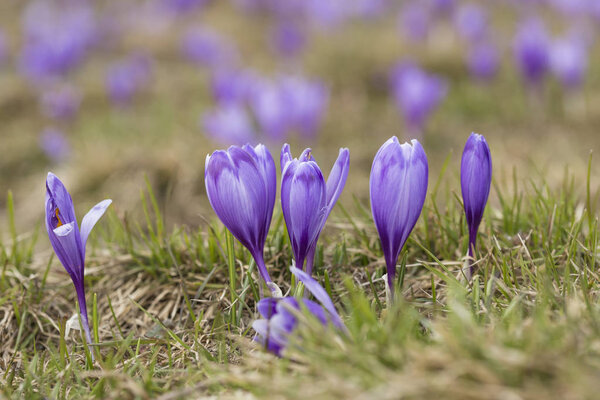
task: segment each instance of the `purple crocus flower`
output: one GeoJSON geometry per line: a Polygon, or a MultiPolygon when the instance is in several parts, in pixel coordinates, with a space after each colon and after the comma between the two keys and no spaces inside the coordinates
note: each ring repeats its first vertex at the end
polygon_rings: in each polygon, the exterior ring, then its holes
{"type": "Polygon", "coordinates": [[[421,135],[425,124],[429,116],[435,109],[446,95],[447,90],[446,83],[440,78],[434,75],[428,74],[410,62],[404,62],[399,64],[392,70],[391,81],[393,94],[397,104],[402,114],[408,131],[413,135],[421,135]]]}
{"type": "Polygon", "coordinates": [[[107,92],[111,101],[118,105],[126,105],[130,103],[135,95],[145,86],[147,85],[150,79],[152,67],[152,62],[150,58],[143,54],[135,54],[119,62],[112,65],[107,72],[106,81],[107,92]]]}
{"type": "Polygon", "coordinates": [[[486,81],[494,78],[497,73],[499,65],[499,56],[497,47],[491,42],[485,41],[473,45],[469,51],[467,57],[467,62],[469,71],[472,76],[478,79],[486,81]]]}
{"type": "MultiPolygon", "coordinates": [[[[477,237],[477,233],[489,195],[492,176],[492,165],[490,151],[487,142],[483,136],[472,132],[466,143],[463,153],[461,163],[461,187],[465,212],[469,231],[469,248],[468,253],[470,257],[473,257],[477,237]]],[[[468,275],[470,278],[472,268],[469,268],[468,275]]]]}
{"type": "Polygon", "coordinates": [[[456,13],[454,22],[459,35],[465,40],[472,42],[478,40],[487,35],[488,23],[488,16],[484,9],[478,6],[471,4],[460,6],[456,13]]]}
{"type": "Polygon", "coordinates": [[[305,287],[320,303],[315,302],[305,298],[297,299],[293,297],[275,298],[267,298],[260,300],[256,307],[263,318],[253,322],[252,327],[257,333],[255,340],[263,345],[269,351],[281,357],[283,350],[287,347],[289,338],[298,326],[299,320],[295,317],[302,310],[301,305],[325,327],[330,323],[339,330],[346,332],[346,328],[331,299],[321,285],[307,273],[295,267],[289,269],[305,287]]]}
{"type": "Polygon", "coordinates": [[[225,226],[237,240],[249,250],[255,261],[262,278],[274,294],[278,292],[271,280],[265,265],[263,254],[264,247],[272,216],[276,193],[276,174],[274,161],[268,149],[264,145],[260,144],[255,147],[248,145],[242,147],[234,146],[229,147],[227,151],[219,150],[206,157],[205,176],[205,184],[209,201],[214,211],[225,226]]]}
{"type": "Polygon", "coordinates": [[[304,137],[309,139],[314,137],[319,129],[324,114],[326,110],[329,97],[328,90],[325,85],[318,81],[310,81],[301,77],[295,76],[291,76],[281,79],[280,85],[288,113],[290,122],[304,137]]]}
{"type": "Polygon", "coordinates": [[[192,28],[185,33],[181,40],[181,49],[186,59],[199,66],[211,68],[217,68],[230,66],[236,63],[237,57],[237,51],[232,43],[223,36],[216,32],[206,28],[192,28]]]}
{"type": "Polygon", "coordinates": [[[549,68],[550,56],[548,35],[542,22],[536,19],[531,19],[523,22],[520,26],[514,40],[514,54],[517,65],[525,81],[532,86],[539,86],[549,68]]]}
{"type": "Polygon", "coordinates": [[[65,134],[60,130],[53,128],[46,128],[40,133],[39,142],[40,147],[47,157],[54,162],[60,162],[68,158],[71,152],[71,147],[65,134]]]}
{"type": "Polygon", "coordinates": [[[400,30],[409,40],[417,42],[418,41],[422,41],[426,39],[429,32],[431,21],[428,7],[423,2],[417,1],[413,1],[406,3],[402,6],[398,19],[398,25],[400,30]]]}
{"type": "Polygon", "coordinates": [[[390,293],[393,299],[396,270],[396,263],[402,248],[420,216],[426,195],[428,182],[428,163],[426,155],[420,143],[414,139],[409,143],[400,144],[395,136],[382,145],[375,156],[372,166],[370,177],[370,196],[372,213],[379,236],[387,267],[387,280],[390,293]]]}
{"type": "Polygon", "coordinates": [[[20,68],[27,77],[37,82],[53,77],[64,75],[81,64],[97,38],[97,31],[95,18],[93,10],[88,2],[70,2],[63,7],[57,7],[54,1],[38,0],[28,4],[24,12],[23,23],[23,29],[24,43],[20,57],[20,68]]]}
{"type": "Polygon", "coordinates": [[[310,149],[305,149],[298,159],[293,160],[288,143],[282,147],[280,159],[282,172],[281,198],[282,208],[297,268],[303,269],[305,260],[307,273],[311,275],[317,241],[328,217],[342,192],[347,178],[349,167],[349,149],[341,148],[337,159],[326,182],[320,169],[313,157],[310,149]]]}
{"type": "Polygon", "coordinates": [[[249,101],[252,110],[255,116],[262,133],[266,134],[270,139],[277,140],[283,139],[290,127],[291,123],[290,110],[286,103],[286,95],[279,84],[272,81],[264,80],[256,82],[253,87],[249,101]]]}
{"type": "Polygon", "coordinates": [[[243,102],[248,100],[252,92],[251,92],[257,79],[252,71],[248,70],[241,70],[233,68],[223,68],[212,71],[211,79],[211,87],[213,96],[219,104],[234,104],[243,102]]]}
{"type": "Polygon", "coordinates": [[[206,134],[215,140],[224,144],[236,144],[240,145],[244,143],[253,142],[255,139],[255,135],[250,118],[243,106],[234,103],[232,104],[226,104],[204,114],[202,118],[201,124],[206,134]]]}
{"type": "Polygon", "coordinates": [[[587,47],[583,40],[575,37],[570,37],[557,40],[552,46],[551,51],[551,68],[553,73],[565,88],[573,90],[580,87],[583,81],[587,70],[588,60],[587,47]]]}
{"type": "Polygon", "coordinates": [[[41,97],[41,108],[44,115],[49,118],[57,120],[68,120],[73,118],[77,114],[81,100],[81,95],[74,86],[67,85],[63,85],[51,89],[43,93],[41,97]]]}
{"type": "Polygon", "coordinates": [[[61,181],[53,173],[48,173],[46,182],[45,219],[47,230],[51,244],[57,256],[72,279],[77,295],[84,332],[88,343],[92,343],[88,319],[85,294],[84,271],[86,243],[92,229],[105,212],[108,206],[113,202],[109,199],[104,200],[96,205],[83,217],[80,229],[77,223],[73,203],[70,195],[61,181]]]}
{"type": "Polygon", "coordinates": [[[305,47],[306,41],[306,35],[305,33],[298,24],[291,21],[282,21],[275,26],[270,35],[270,38],[273,49],[279,54],[285,57],[294,57],[305,47]]]}

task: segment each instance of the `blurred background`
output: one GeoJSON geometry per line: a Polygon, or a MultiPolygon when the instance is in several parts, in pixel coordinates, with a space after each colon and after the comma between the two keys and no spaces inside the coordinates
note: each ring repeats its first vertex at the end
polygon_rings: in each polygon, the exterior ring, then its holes
{"type": "MultiPolygon", "coordinates": [[[[472,130],[485,135],[491,147],[496,181],[509,180],[514,170],[523,181],[546,179],[550,185],[559,185],[566,169],[576,175],[576,189],[583,191],[590,150],[600,151],[600,60],[597,40],[600,27],[600,0],[408,0],[149,0],[145,1],[41,0],[28,1],[4,0],[0,5],[0,231],[5,229],[6,191],[13,191],[18,230],[23,231],[39,225],[43,211],[46,172],[54,171],[70,189],[80,216],[101,198],[112,197],[117,213],[139,213],[140,195],[147,175],[169,223],[196,226],[212,216],[204,190],[204,163],[207,153],[234,144],[265,142],[278,162],[281,144],[289,142],[295,155],[308,146],[327,175],[340,146],[351,148],[351,170],[342,203],[351,204],[353,195],[367,204],[369,167],[379,146],[393,134],[402,140],[421,139],[430,160],[430,182],[435,182],[448,156],[448,169],[443,178],[451,188],[457,188],[461,149],[472,130]]],[[[594,160],[592,185],[598,185],[599,160],[594,160]]]]}

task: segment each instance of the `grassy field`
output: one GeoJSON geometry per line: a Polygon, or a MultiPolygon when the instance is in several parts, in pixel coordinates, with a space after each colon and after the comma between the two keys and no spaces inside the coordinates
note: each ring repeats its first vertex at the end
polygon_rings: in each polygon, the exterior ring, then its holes
{"type": "MultiPolygon", "coordinates": [[[[309,49],[296,67],[278,64],[263,43],[268,21],[246,17],[220,2],[181,24],[175,24],[153,38],[140,34],[97,53],[71,78],[84,93],[81,113],[66,129],[74,149],[71,159],[54,165],[38,149],[38,132],[49,123],[39,113],[37,99],[25,81],[8,68],[0,70],[0,315],[0,398],[53,399],[76,398],[142,399],[230,398],[317,399],[594,399],[600,390],[600,294],[598,218],[600,164],[596,153],[600,150],[600,70],[596,45],[584,91],[566,99],[553,81],[540,101],[530,101],[512,66],[509,36],[504,41],[505,55],[500,76],[488,86],[471,82],[460,59],[461,46],[457,39],[441,40],[450,29],[442,24],[427,45],[414,46],[399,39],[393,14],[375,22],[353,22],[333,32],[314,33],[309,49]],[[322,78],[331,88],[330,102],[323,128],[314,143],[293,142],[294,155],[309,144],[323,169],[328,172],[340,146],[350,147],[351,163],[349,181],[319,243],[315,275],[331,295],[350,333],[338,335],[307,318],[284,358],[274,357],[252,341],[258,274],[249,254],[236,242],[233,258],[227,244],[227,233],[208,205],[203,180],[205,155],[220,146],[207,140],[198,126],[199,113],[211,106],[207,75],[181,60],[176,39],[186,25],[206,22],[235,39],[248,66],[265,71],[300,68],[308,75],[322,78]],[[428,125],[423,142],[430,161],[430,184],[424,209],[399,261],[404,277],[398,303],[386,306],[384,282],[385,265],[368,203],[368,180],[372,159],[378,147],[391,135],[404,136],[401,121],[386,89],[386,73],[395,60],[411,56],[449,81],[449,95],[428,125]],[[69,277],[53,254],[43,224],[44,180],[49,169],[61,177],[70,190],[79,216],[97,201],[109,196],[115,203],[93,232],[87,256],[86,282],[95,346],[85,349],[77,330],[65,337],[65,323],[74,313],[76,297],[69,277]],[[462,147],[471,130],[487,136],[494,164],[494,182],[479,236],[476,275],[469,283],[461,272],[467,250],[467,230],[460,197],[459,166],[462,147]],[[103,74],[108,61],[141,47],[155,58],[154,81],[129,109],[114,109],[104,95],[103,74]]],[[[278,200],[265,252],[270,275],[284,292],[290,291],[292,254],[278,200]]],[[[1,20],[15,50],[20,46],[16,17],[23,7],[12,3],[0,7],[1,20]]],[[[500,10],[495,23],[502,32],[512,30],[511,18],[500,10]]],[[[281,143],[267,143],[273,155],[278,154],[281,143]]]]}

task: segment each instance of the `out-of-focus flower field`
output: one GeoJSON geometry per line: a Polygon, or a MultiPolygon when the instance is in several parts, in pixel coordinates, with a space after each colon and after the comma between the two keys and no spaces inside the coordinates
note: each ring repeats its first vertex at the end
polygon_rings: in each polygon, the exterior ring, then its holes
{"type": "Polygon", "coordinates": [[[197,224],[208,214],[203,185],[204,156],[214,149],[232,144],[265,142],[275,152],[285,142],[312,147],[323,161],[332,162],[339,146],[352,147],[352,172],[348,191],[364,200],[371,159],[380,143],[390,136],[423,139],[433,164],[439,168],[448,154],[456,156],[465,136],[473,131],[485,134],[492,146],[499,171],[512,169],[552,177],[561,175],[567,163],[572,171],[584,172],[589,149],[598,149],[597,123],[600,109],[598,38],[598,14],[592,1],[524,1],[478,2],[456,1],[267,1],[177,1],[153,1],[93,2],[58,1],[6,2],[0,5],[0,111],[2,120],[0,189],[14,191],[18,220],[27,228],[40,220],[43,180],[48,169],[64,176],[80,199],[99,195],[112,196],[121,212],[135,210],[145,174],[149,177],[170,222],[197,224]]]}

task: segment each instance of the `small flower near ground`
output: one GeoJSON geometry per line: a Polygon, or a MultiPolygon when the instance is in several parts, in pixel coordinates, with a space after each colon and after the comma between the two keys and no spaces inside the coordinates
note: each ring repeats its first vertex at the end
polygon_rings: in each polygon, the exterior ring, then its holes
{"type": "Polygon", "coordinates": [[[87,342],[92,343],[88,318],[85,293],[84,274],[86,245],[89,234],[97,222],[101,218],[112,201],[108,199],[102,201],[93,207],[83,218],[80,228],[77,222],[73,203],[70,195],[61,181],[53,173],[48,173],[46,182],[45,221],[47,230],[51,244],[57,256],[70,276],[74,284],[78,300],[83,328],[87,342]]]}

